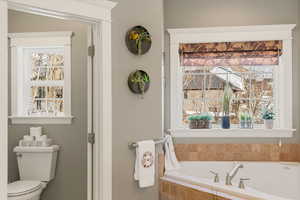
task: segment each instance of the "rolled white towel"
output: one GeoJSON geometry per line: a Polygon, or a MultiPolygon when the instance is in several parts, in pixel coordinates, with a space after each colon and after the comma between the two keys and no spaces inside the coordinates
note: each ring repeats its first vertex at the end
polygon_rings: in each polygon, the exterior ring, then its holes
{"type": "Polygon", "coordinates": [[[42,134],[42,127],[30,127],[30,135],[36,138],[41,136],[42,134]]]}
{"type": "Polygon", "coordinates": [[[48,138],[47,135],[42,135],[38,137],[36,137],[36,141],[40,141],[44,142],[47,141],[48,138]]]}
{"type": "Polygon", "coordinates": [[[20,140],[19,142],[19,146],[34,146],[35,141],[34,140],[30,141],[32,140],[25,141],[27,140],[20,140]]]}
{"type": "Polygon", "coordinates": [[[34,137],[29,135],[24,135],[23,138],[24,141],[34,141],[34,137]]]}
{"type": "Polygon", "coordinates": [[[42,141],[42,145],[43,147],[47,147],[51,146],[53,142],[51,141],[53,140],[48,138],[46,141],[42,141]]]}

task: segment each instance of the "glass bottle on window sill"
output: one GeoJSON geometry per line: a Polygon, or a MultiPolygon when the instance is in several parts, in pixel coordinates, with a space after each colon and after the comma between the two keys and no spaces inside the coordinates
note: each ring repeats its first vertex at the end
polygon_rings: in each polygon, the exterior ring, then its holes
{"type": "Polygon", "coordinates": [[[253,127],[253,121],[251,115],[248,113],[241,113],[240,116],[240,128],[243,129],[252,129],[253,127]]]}

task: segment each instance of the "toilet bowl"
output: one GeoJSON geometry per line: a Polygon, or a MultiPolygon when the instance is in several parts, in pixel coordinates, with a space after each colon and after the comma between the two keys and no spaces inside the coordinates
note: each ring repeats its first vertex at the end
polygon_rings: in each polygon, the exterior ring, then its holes
{"type": "Polygon", "coordinates": [[[46,186],[46,183],[45,183],[38,181],[15,181],[17,182],[10,183],[7,188],[8,190],[8,200],[39,200],[40,198],[40,196],[43,190],[46,186]]]}
{"type": "Polygon", "coordinates": [[[8,192],[7,196],[9,200],[40,200],[41,193],[46,187],[48,182],[54,179],[55,173],[57,154],[59,147],[56,145],[48,147],[15,147],[14,150],[17,156],[18,165],[20,177],[20,180],[12,183],[8,184],[7,188],[8,192]]]}

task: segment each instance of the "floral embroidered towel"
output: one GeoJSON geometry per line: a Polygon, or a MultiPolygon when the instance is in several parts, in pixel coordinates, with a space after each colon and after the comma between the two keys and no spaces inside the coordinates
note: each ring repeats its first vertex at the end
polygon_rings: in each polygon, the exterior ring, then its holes
{"type": "Polygon", "coordinates": [[[135,166],[134,179],[139,182],[139,187],[142,188],[153,186],[155,183],[155,142],[152,140],[149,140],[145,141],[137,142],[138,146],[136,149],[136,157],[135,166]]]}

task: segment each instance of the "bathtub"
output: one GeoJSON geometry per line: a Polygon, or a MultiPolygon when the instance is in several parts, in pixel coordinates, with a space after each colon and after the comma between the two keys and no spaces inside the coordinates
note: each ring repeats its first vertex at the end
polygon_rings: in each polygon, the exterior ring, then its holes
{"type": "Polygon", "coordinates": [[[284,162],[237,162],[243,164],[244,168],[240,169],[232,181],[233,185],[231,186],[226,186],[225,181],[226,173],[230,171],[235,166],[236,162],[200,161],[191,161],[187,162],[181,162],[181,167],[179,170],[168,172],[162,177],[163,180],[189,187],[209,193],[218,193],[218,195],[229,199],[240,200],[300,200],[300,163],[284,162]],[[238,189],[239,178],[250,178],[251,180],[245,181],[246,189],[238,189]],[[208,171],[210,170],[219,173],[220,179],[220,183],[214,183],[213,178],[215,177],[208,171]]]}

